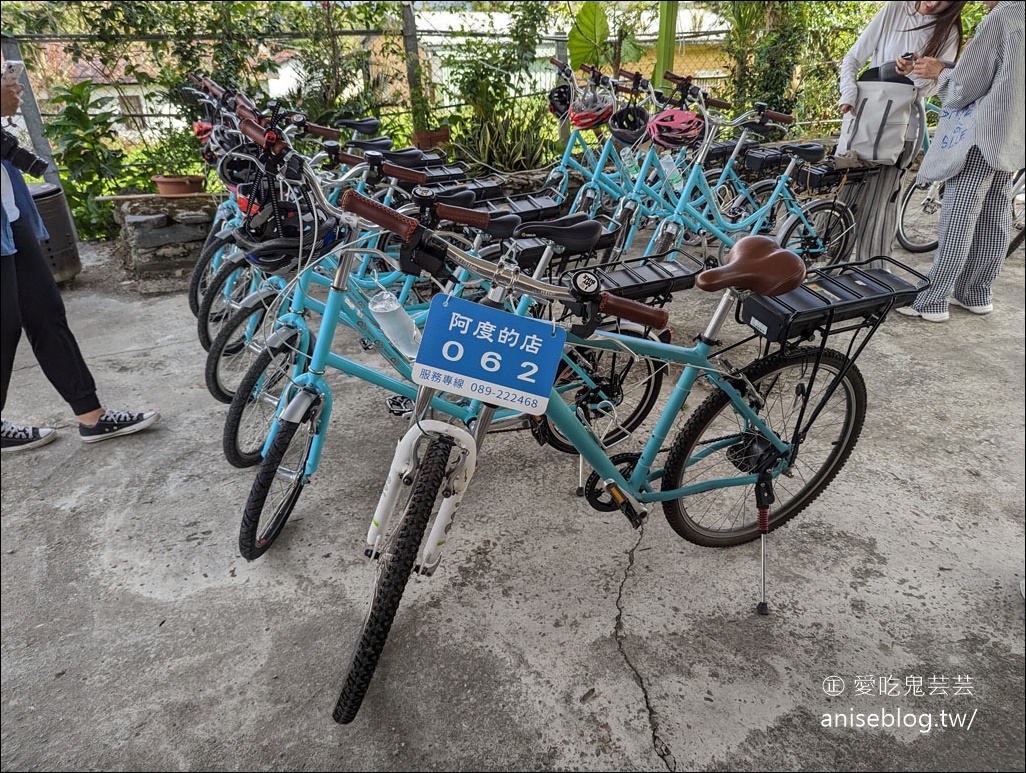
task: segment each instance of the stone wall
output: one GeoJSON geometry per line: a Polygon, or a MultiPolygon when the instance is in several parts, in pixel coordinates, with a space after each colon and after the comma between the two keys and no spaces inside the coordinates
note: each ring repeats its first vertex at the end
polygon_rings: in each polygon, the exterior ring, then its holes
{"type": "Polygon", "coordinates": [[[121,228],[122,251],[124,267],[129,276],[139,281],[141,291],[162,292],[179,289],[187,283],[213,222],[218,203],[209,193],[192,196],[162,197],[158,196],[136,197],[115,201],[115,217],[121,228]]]}

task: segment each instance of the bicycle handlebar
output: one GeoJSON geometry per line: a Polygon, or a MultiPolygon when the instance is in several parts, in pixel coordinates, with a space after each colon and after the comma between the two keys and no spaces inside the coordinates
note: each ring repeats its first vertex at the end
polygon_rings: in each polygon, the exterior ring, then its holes
{"type": "Polygon", "coordinates": [[[480,229],[487,229],[490,223],[490,213],[482,210],[474,210],[442,203],[435,204],[435,212],[438,218],[466,225],[480,229]]]}
{"type": "MultiPolygon", "coordinates": [[[[427,182],[427,174],[419,170],[415,170],[385,162],[381,163],[381,171],[383,175],[411,183],[422,185],[427,182]]],[[[366,159],[358,159],[358,163],[366,159]]]]}
{"type": "Polygon", "coordinates": [[[732,103],[712,97],[706,97],[704,101],[706,105],[720,109],[728,110],[732,108],[732,103]]]}
{"type": "MultiPolygon", "coordinates": [[[[577,297],[564,287],[550,284],[519,274],[510,275],[508,269],[468,253],[448,242],[441,242],[452,260],[465,269],[489,281],[494,281],[500,276],[507,280],[510,287],[534,297],[570,303],[579,302],[577,297]]],[[[389,208],[350,189],[345,192],[339,204],[341,210],[355,215],[394,233],[406,242],[414,238],[421,227],[417,220],[402,215],[389,208]]],[[[651,327],[662,329],[668,324],[669,312],[664,309],[657,309],[635,301],[610,294],[603,291],[596,296],[598,310],[604,313],[651,327]]],[[[439,204],[435,210],[440,217],[445,217],[443,207],[451,212],[462,209],[439,204]]],[[[433,232],[423,228],[418,243],[422,244],[433,237],[433,232]]]]}
{"type": "Polygon", "coordinates": [[[794,122],[794,116],[770,110],[765,110],[763,114],[769,119],[778,123],[785,124],[790,124],[794,122]]]}
{"type": "Polygon", "coordinates": [[[567,67],[567,64],[559,60],[554,57],[549,58],[550,63],[559,69],[563,69],[563,68],[567,67]]]}
{"type": "Polygon", "coordinates": [[[288,143],[284,140],[278,138],[276,132],[264,130],[258,123],[248,118],[246,118],[240,121],[238,129],[242,134],[264,149],[274,154],[280,154],[288,148],[288,143]]]}

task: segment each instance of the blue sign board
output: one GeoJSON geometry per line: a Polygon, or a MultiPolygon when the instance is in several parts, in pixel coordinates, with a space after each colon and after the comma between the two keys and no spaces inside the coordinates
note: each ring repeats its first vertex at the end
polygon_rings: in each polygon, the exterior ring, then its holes
{"type": "Polygon", "coordinates": [[[544,413],[558,369],[566,336],[565,331],[552,323],[515,315],[506,311],[438,293],[432,300],[412,374],[415,383],[500,406],[536,415],[544,413]]]}

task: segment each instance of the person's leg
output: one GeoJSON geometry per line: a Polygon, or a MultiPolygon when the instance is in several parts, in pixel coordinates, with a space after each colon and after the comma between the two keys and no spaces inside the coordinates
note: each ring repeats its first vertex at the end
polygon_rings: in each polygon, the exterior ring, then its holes
{"type": "Polygon", "coordinates": [[[96,385],[67,321],[65,308],[55,281],[38,242],[28,224],[20,219],[11,224],[18,252],[13,257],[17,274],[17,302],[26,336],[44,374],[76,415],[83,416],[100,410],[101,406],[96,393],[96,385]]]}
{"type": "Polygon", "coordinates": [[[975,309],[986,309],[992,305],[991,287],[999,272],[1006,256],[1012,221],[1010,197],[1012,176],[1010,172],[995,171],[990,186],[985,195],[972,240],[967,262],[953,288],[953,296],[961,305],[975,309]]]}
{"type": "Polygon", "coordinates": [[[18,284],[14,256],[0,256],[0,375],[2,391],[0,395],[0,409],[5,408],[16,350],[21,336],[21,318],[18,303],[18,284]]]}
{"type": "Polygon", "coordinates": [[[938,249],[929,273],[930,287],[919,293],[912,307],[920,313],[940,314],[948,311],[948,300],[958,279],[966,265],[976,226],[994,171],[983,159],[978,149],[974,146],[969,153],[964,167],[959,173],[946,182],[938,229],[938,249]]]}
{"type": "MultiPolygon", "coordinates": [[[[0,408],[5,408],[17,345],[20,340],[22,326],[18,298],[18,279],[14,256],[0,256],[0,353],[1,381],[0,408]]],[[[0,451],[4,454],[32,449],[48,443],[56,438],[55,429],[19,425],[0,417],[0,451]]]]}

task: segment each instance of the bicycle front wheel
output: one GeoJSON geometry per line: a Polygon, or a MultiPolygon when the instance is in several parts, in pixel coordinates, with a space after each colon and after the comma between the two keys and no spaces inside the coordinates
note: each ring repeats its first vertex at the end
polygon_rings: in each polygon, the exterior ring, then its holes
{"type": "Polygon", "coordinates": [[[200,305],[208,287],[220,265],[220,259],[234,247],[234,239],[231,235],[219,236],[212,230],[207,239],[192,272],[187,295],[190,309],[194,316],[198,316],[200,305]]]}
{"type": "Polygon", "coordinates": [[[417,556],[424,533],[439,496],[453,446],[453,438],[439,435],[424,445],[405,506],[394,514],[377,547],[378,555],[374,590],[348,666],[345,682],[333,712],[334,721],[347,725],[356,717],[370,684],[417,556]]]}
{"type": "Polygon", "coordinates": [[[234,467],[245,468],[258,464],[262,458],[262,450],[269,431],[276,416],[281,397],[291,383],[292,373],[298,358],[306,355],[298,350],[299,334],[298,330],[284,345],[271,349],[263,348],[240,382],[228,410],[223,432],[223,452],[228,462],[234,467]]]}
{"type": "Polygon", "coordinates": [[[939,182],[918,184],[914,181],[904,189],[899,205],[897,238],[902,247],[913,253],[921,253],[935,250],[938,245],[938,228],[944,185],[939,182]]]}
{"type": "Polygon", "coordinates": [[[316,411],[312,411],[300,422],[282,421],[277,434],[255,477],[245,508],[240,528],[239,545],[241,556],[250,561],[263,555],[277,539],[292,513],[305,485],[306,468],[317,423],[316,411]]]}
{"type": "Polygon", "coordinates": [[[805,220],[795,214],[782,225],[777,240],[781,246],[801,256],[809,267],[818,267],[845,262],[855,245],[855,221],[851,208],[839,201],[816,199],[803,204],[801,210],[805,220]]]}
{"type": "MultiPolygon", "coordinates": [[[[609,447],[626,439],[646,418],[656,403],[662,387],[662,380],[666,367],[663,363],[618,350],[602,349],[581,344],[566,347],[564,354],[564,363],[555,385],[565,401],[588,423],[605,446],[609,447]],[[577,372],[570,363],[574,364],[582,373],[577,372]]],[[[544,416],[542,420],[546,425],[549,445],[564,453],[577,454],[577,449],[544,416]]],[[[605,329],[632,336],[641,336],[640,331],[622,330],[613,327],[605,329]]]]}
{"type": "Polygon", "coordinates": [[[247,261],[224,263],[210,284],[202,299],[197,317],[197,334],[201,345],[205,351],[209,351],[211,344],[222,327],[249,293],[258,283],[257,278],[260,271],[247,261]]]}
{"type": "Polygon", "coordinates": [[[241,307],[225,322],[212,342],[206,359],[205,378],[208,390],[215,399],[224,403],[231,403],[242,378],[261,350],[266,337],[264,327],[277,319],[283,302],[287,299],[285,295],[277,294],[264,298],[258,298],[251,303],[241,307]]]}
{"type": "MultiPolygon", "coordinates": [[[[781,439],[792,441],[805,394],[809,397],[804,422],[821,401],[834,378],[851,364],[808,431],[789,467],[772,482],[776,500],[769,509],[769,530],[778,528],[799,513],[825,489],[847,460],[860,435],[866,412],[866,387],[860,372],[845,356],[831,349],[824,350],[814,380],[810,383],[819,349],[804,346],[756,360],[744,369],[744,374],[759,395],[748,393],[748,402],[781,439]]],[[[696,409],[671,447],[661,486],[667,490],[751,473],[771,447],[769,441],[734,409],[727,395],[718,389],[696,409]]],[[[664,513],[671,527],[683,538],[700,546],[723,547],[743,544],[759,537],[754,484],[704,491],[664,503],[664,513]]],[[[745,393],[742,382],[735,383],[745,393]]]]}

